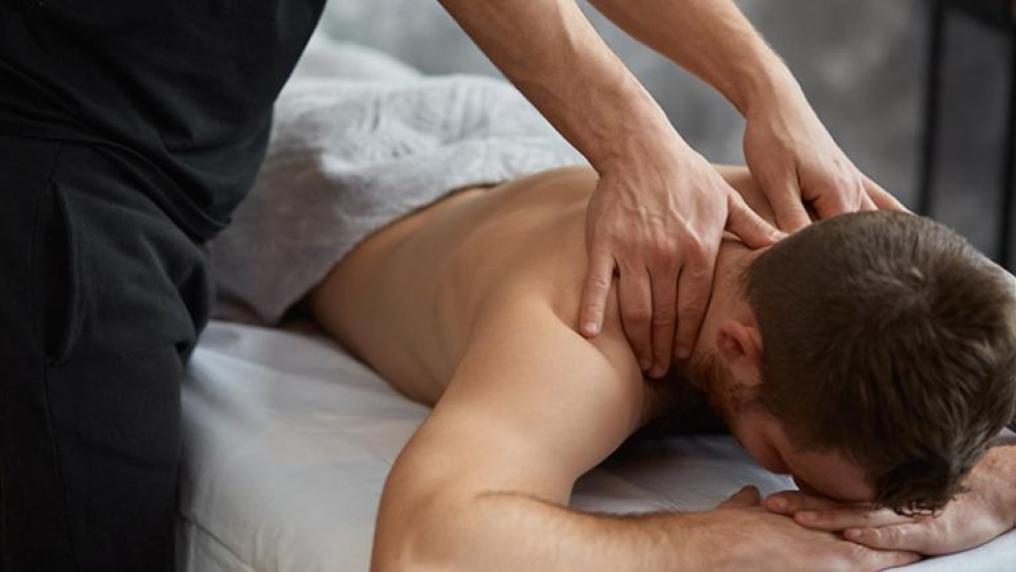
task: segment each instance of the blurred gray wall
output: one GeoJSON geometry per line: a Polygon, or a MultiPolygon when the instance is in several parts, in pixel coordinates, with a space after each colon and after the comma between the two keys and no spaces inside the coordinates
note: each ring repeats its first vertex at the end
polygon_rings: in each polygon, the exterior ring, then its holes
{"type": "MultiPolygon", "coordinates": [[[[927,0],[742,0],[739,5],[791,68],[823,121],[855,164],[911,206],[915,198],[928,17],[927,0]]],[[[990,254],[994,249],[999,160],[1007,68],[1007,42],[965,18],[953,18],[948,29],[949,54],[944,99],[943,143],[936,180],[936,217],[966,234],[977,246],[990,254]]],[[[431,74],[469,72],[498,75],[497,71],[434,0],[331,0],[322,23],[323,30],[337,39],[378,47],[431,74]]],[[[586,4],[579,2],[598,30],[652,93],[685,138],[712,161],[742,163],[741,141],[743,121],[724,99],[696,79],[632,40],[586,4]]]]}

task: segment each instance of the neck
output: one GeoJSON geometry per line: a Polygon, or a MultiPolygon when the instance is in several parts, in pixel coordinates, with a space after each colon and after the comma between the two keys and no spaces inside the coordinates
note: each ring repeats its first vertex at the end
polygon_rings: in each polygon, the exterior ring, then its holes
{"type": "Polygon", "coordinates": [[[707,356],[716,355],[715,344],[717,325],[743,309],[744,302],[741,278],[746,268],[762,250],[750,250],[737,240],[724,240],[717,259],[712,293],[696,346],[690,359],[675,364],[663,379],[644,380],[646,397],[642,416],[643,422],[647,423],[665,414],[684,409],[696,396],[707,395],[716,390],[713,386],[717,381],[717,372],[713,371],[715,364],[708,363],[707,356]]]}
{"type": "Polygon", "coordinates": [[[685,365],[685,375],[696,388],[706,391],[709,380],[703,378],[705,374],[700,367],[694,367],[702,364],[706,356],[715,355],[718,328],[723,322],[739,316],[747,310],[747,302],[744,295],[743,276],[748,267],[765,249],[751,250],[738,240],[724,240],[719,252],[715,268],[713,289],[692,356],[685,365]]]}
{"type": "Polygon", "coordinates": [[[716,365],[708,362],[707,356],[715,356],[716,325],[743,310],[745,303],[741,279],[748,266],[763,250],[751,250],[738,240],[724,240],[717,256],[712,292],[699,335],[691,359],[677,363],[663,379],[644,379],[645,395],[642,410],[642,424],[646,425],[662,416],[688,407],[691,401],[697,401],[700,396],[707,395],[716,390],[713,386],[719,373],[712,371],[716,365]]]}

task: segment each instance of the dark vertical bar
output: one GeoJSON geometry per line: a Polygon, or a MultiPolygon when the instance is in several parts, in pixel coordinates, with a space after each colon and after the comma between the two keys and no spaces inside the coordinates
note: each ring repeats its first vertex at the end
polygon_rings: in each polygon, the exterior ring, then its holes
{"type": "Polygon", "coordinates": [[[943,65],[942,57],[946,11],[946,0],[931,0],[932,5],[929,22],[929,36],[926,66],[923,133],[918,180],[916,211],[920,214],[929,216],[933,208],[934,184],[933,178],[938,139],[938,129],[940,109],[940,99],[941,69],[943,65]]]}
{"type": "Polygon", "coordinates": [[[1016,141],[1016,27],[1010,25],[1009,29],[1010,51],[1010,59],[1009,96],[1006,138],[1003,150],[1001,178],[1002,206],[1000,210],[1000,234],[999,263],[1012,271],[1011,248],[1013,239],[1012,226],[1014,199],[1016,192],[1016,141]]]}

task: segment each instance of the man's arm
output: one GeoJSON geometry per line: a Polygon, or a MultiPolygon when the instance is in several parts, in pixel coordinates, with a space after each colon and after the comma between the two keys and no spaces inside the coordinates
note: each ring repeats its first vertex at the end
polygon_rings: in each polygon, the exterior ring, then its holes
{"type": "Polygon", "coordinates": [[[372,569],[376,571],[426,569],[457,570],[684,570],[745,568],[741,557],[750,557],[753,569],[787,570],[788,562],[800,562],[803,569],[875,569],[912,561],[911,555],[862,550],[827,533],[805,530],[788,519],[743,506],[710,513],[667,513],[620,517],[581,513],[566,508],[574,481],[617,447],[641,422],[644,395],[640,372],[615,318],[592,344],[578,335],[547,308],[510,302],[477,320],[467,353],[440,402],[398,458],[385,486],[377,525],[372,569]]]}
{"type": "Polygon", "coordinates": [[[570,512],[566,507],[574,481],[618,446],[640,423],[643,387],[635,364],[617,367],[606,356],[561,323],[549,309],[511,307],[511,311],[481,317],[466,355],[440,402],[400,455],[386,484],[380,510],[374,550],[374,568],[379,571],[408,569],[431,564],[437,569],[485,570],[616,569],[620,564],[635,571],[661,569],[661,555],[679,558],[682,539],[659,533],[662,522],[651,523],[649,518],[638,527],[607,518],[570,512]]]}

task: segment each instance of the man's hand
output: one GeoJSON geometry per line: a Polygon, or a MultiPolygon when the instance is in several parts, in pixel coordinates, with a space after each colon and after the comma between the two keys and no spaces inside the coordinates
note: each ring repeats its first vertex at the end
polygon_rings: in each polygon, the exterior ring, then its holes
{"type": "Polygon", "coordinates": [[[795,491],[780,492],[767,498],[763,505],[771,511],[792,517],[800,525],[819,530],[843,533],[844,538],[872,548],[911,551],[927,555],[941,555],[969,549],[991,540],[1016,526],[1016,486],[1011,479],[1013,459],[1002,459],[1002,448],[991,450],[965,481],[967,491],[959,495],[936,515],[910,517],[897,514],[889,509],[880,509],[858,504],[845,504],[795,491]]]}
{"type": "Polygon", "coordinates": [[[758,98],[745,112],[747,123],[744,139],[744,153],[749,168],[773,207],[778,223],[782,230],[793,233],[812,222],[806,206],[811,207],[820,219],[854,211],[883,209],[906,210],[899,201],[859,171],[839,147],[817,117],[794,81],[788,78],[784,87],[775,90],[771,96],[758,98]]]}
{"type": "Polygon", "coordinates": [[[759,503],[759,493],[755,487],[745,487],[719,506],[715,514],[716,538],[723,538],[723,548],[718,550],[731,557],[733,561],[721,563],[720,569],[740,570],[809,571],[817,570],[830,571],[880,570],[912,563],[921,558],[913,552],[873,549],[843,540],[833,533],[805,528],[786,517],[766,512],[759,503]]]}
{"type": "Polygon", "coordinates": [[[615,268],[619,272],[618,297],[623,326],[642,369],[654,377],[662,376],[669,369],[673,355],[682,360],[690,355],[711,295],[714,265],[725,227],[751,247],[765,247],[778,238],[778,232],[748,207],[740,196],[703,157],[682,142],[675,133],[661,136],[662,142],[644,141],[642,151],[601,171],[600,182],[589,204],[587,215],[587,243],[590,257],[582,296],[580,321],[582,334],[593,336],[599,332],[615,268]]]}

